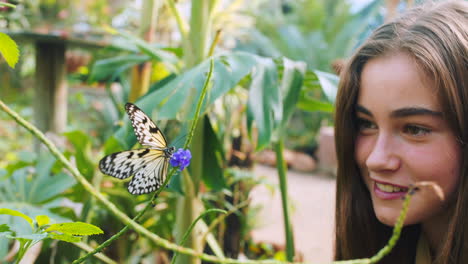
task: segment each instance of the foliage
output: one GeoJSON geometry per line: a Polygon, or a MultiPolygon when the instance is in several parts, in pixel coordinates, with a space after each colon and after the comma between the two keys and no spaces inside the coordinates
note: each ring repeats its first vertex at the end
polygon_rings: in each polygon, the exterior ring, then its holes
{"type": "Polygon", "coordinates": [[[376,19],[382,0],[371,1],[365,8],[353,13],[349,1],[343,0],[301,0],[299,1],[284,1],[272,3],[268,1],[251,2],[250,14],[256,21],[255,26],[245,29],[243,34],[237,40],[236,50],[248,51],[263,56],[276,58],[283,56],[293,60],[306,62],[308,71],[305,78],[305,84],[298,105],[298,109],[294,109],[293,120],[294,126],[289,127],[285,145],[290,148],[311,148],[316,144],[315,139],[321,124],[331,124],[334,96],[329,93],[330,83],[326,79],[333,80],[332,90],[336,91],[337,77],[326,72],[331,72],[333,61],[348,57],[352,51],[369,31],[369,23],[376,19]],[[313,89],[316,85],[307,82],[309,81],[316,82],[318,78],[322,89],[313,89]]]}
{"type": "Polygon", "coordinates": [[[249,29],[246,34],[238,43],[237,49],[253,51],[264,56],[269,56],[273,57],[284,56],[294,60],[301,60],[306,62],[309,69],[317,69],[323,71],[331,71],[331,61],[347,57],[359,42],[369,23],[376,15],[381,4],[381,0],[371,1],[367,6],[356,13],[351,13],[349,1],[341,0],[326,1],[322,0],[302,0],[300,1],[285,1],[280,5],[273,5],[268,1],[261,2],[260,7],[252,10],[252,15],[256,17],[256,26],[249,29]]]}
{"type": "Polygon", "coordinates": [[[19,50],[17,44],[6,34],[2,32],[0,32],[0,53],[4,58],[8,64],[11,68],[14,68],[19,58],[19,50]]]}
{"type": "MultiPolygon", "coordinates": [[[[262,184],[253,175],[246,176],[249,172],[228,168],[233,138],[249,135],[255,151],[269,146],[279,146],[278,156],[281,152],[282,142],[297,108],[309,111],[331,111],[337,80],[336,76],[320,71],[315,67],[302,63],[303,57],[294,57],[285,52],[283,56],[243,51],[219,51],[214,48],[218,43],[214,19],[222,17],[223,12],[210,13],[213,9],[217,10],[216,1],[192,1],[209,5],[192,8],[190,33],[180,22],[181,47],[169,47],[158,44],[150,44],[124,30],[109,28],[113,35],[112,45],[103,52],[94,64],[89,78],[90,82],[105,81],[112,104],[106,102],[101,108],[102,115],[95,120],[77,121],[64,136],[68,144],[64,151],[59,151],[29,125],[25,126],[41,139],[66,168],[81,184],[68,186],[65,194],[56,194],[65,184],[58,180],[59,187],[50,193],[61,198],[65,197],[84,205],[80,215],[66,215],[75,220],[99,225],[109,234],[120,232],[112,238],[102,236],[87,242],[91,244],[99,243],[98,251],[112,243],[107,252],[120,262],[139,261],[151,255],[155,247],[189,255],[193,258],[222,262],[237,261],[224,258],[219,238],[223,233],[219,216],[204,215],[218,208],[224,209],[242,221],[242,236],[246,238],[251,227],[254,208],[248,208],[248,193],[255,184],[262,184]],[[120,150],[132,148],[137,143],[131,127],[121,108],[127,100],[130,88],[128,77],[131,68],[149,61],[153,62],[158,70],[154,75],[154,82],[148,93],[135,103],[156,120],[161,129],[168,130],[173,145],[180,147],[180,140],[187,136],[195,145],[191,150],[198,163],[193,161],[187,170],[174,176],[167,191],[159,192],[148,201],[148,197],[132,197],[121,187],[122,183],[98,173],[96,164],[101,156],[120,150]],[[174,230],[186,234],[197,233],[191,231],[197,221],[210,248],[218,258],[195,251],[188,238],[185,249],[183,239],[174,244],[174,230]],[[187,219],[190,226],[179,225],[175,220],[177,207],[185,209],[175,200],[184,196],[188,202],[202,200],[204,205],[200,212],[195,211],[187,219]],[[122,86],[119,92],[111,89],[111,82],[117,82],[122,86]],[[238,120],[230,120],[229,112],[238,114],[238,120]],[[102,123],[88,129],[88,123],[102,123]],[[186,187],[189,182],[194,182],[192,189],[186,187]],[[208,8],[209,15],[204,15],[203,8],[208,8]],[[236,98],[240,104],[232,103],[231,98],[236,98]],[[216,106],[221,104],[224,109],[217,111],[216,106]],[[200,125],[193,134],[197,120],[200,125]],[[132,233],[124,234],[129,229],[134,229],[132,233]],[[212,235],[218,234],[218,242],[212,235]]],[[[47,1],[37,12],[50,18],[60,18],[60,12],[73,9],[78,2],[47,1]]],[[[80,112],[88,112],[87,102],[76,95],[73,101],[78,110],[73,114],[74,120],[82,119],[80,112]]],[[[47,176],[65,174],[60,164],[50,161],[51,165],[47,176]]],[[[286,28],[282,32],[284,37],[293,37],[307,28],[286,28]]],[[[102,14],[105,1],[96,1],[95,5],[87,3],[84,8],[96,7],[93,14],[102,14]]],[[[87,26],[93,23],[110,23],[110,17],[95,18],[95,22],[83,22],[87,26]]],[[[4,171],[4,175],[24,172],[19,168],[4,171]]],[[[54,196],[39,201],[46,203],[56,201],[54,196]]],[[[282,195],[286,197],[286,183],[282,182],[282,195]]],[[[83,9],[78,8],[70,13],[71,18],[83,9]]],[[[332,30],[325,35],[331,39],[334,35],[332,30]]],[[[40,217],[35,221],[43,223],[48,221],[40,217]]],[[[303,24],[292,19],[288,23],[303,24]]],[[[290,247],[286,258],[291,258],[290,247]]],[[[17,181],[8,183],[21,186],[17,181]]],[[[63,24],[69,28],[70,20],[63,24]]],[[[64,238],[62,233],[53,236],[64,238]]],[[[175,9],[174,17],[179,17],[175,9]]]]}
{"type": "MultiPolygon", "coordinates": [[[[0,225],[0,237],[5,237],[19,241],[20,246],[16,260],[16,264],[20,262],[27,250],[37,243],[48,238],[59,240],[72,243],[80,241],[82,236],[94,235],[104,233],[100,228],[90,224],[79,222],[62,223],[58,224],[51,223],[50,218],[46,215],[40,215],[36,216],[35,221],[28,216],[18,211],[5,208],[0,208],[0,215],[7,215],[20,217],[28,222],[30,226],[30,228],[26,234],[17,234],[19,231],[13,231],[8,224],[4,224],[0,225]]],[[[25,233],[24,229],[19,233],[25,233]]]]}

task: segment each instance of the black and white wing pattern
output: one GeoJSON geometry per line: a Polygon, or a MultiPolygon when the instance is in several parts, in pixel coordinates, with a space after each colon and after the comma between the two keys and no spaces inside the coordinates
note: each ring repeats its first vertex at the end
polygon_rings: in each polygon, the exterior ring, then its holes
{"type": "Polygon", "coordinates": [[[167,148],[167,142],[165,137],[162,132],[146,114],[134,104],[128,103],[125,106],[125,108],[131,121],[136,136],[141,145],[162,150],[167,148]]]}
{"type": "Polygon", "coordinates": [[[99,163],[99,168],[103,173],[119,179],[125,179],[134,175],[128,186],[128,191],[132,194],[138,195],[152,192],[160,188],[163,184],[166,178],[169,161],[174,151],[173,147],[168,148],[166,142],[165,138],[161,131],[146,114],[133,104],[127,102],[126,110],[132,123],[135,133],[139,142],[143,145],[149,147],[140,149],[119,152],[108,155],[101,159],[99,163]]]}

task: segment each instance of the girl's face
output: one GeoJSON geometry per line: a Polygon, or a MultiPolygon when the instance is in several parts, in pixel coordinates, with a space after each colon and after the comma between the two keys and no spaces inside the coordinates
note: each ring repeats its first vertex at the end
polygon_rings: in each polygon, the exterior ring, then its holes
{"type": "Polygon", "coordinates": [[[356,114],[358,122],[358,134],[355,147],[355,157],[371,197],[375,213],[380,222],[390,226],[394,225],[402,207],[402,198],[410,185],[422,181],[430,181],[440,186],[445,196],[442,201],[431,188],[422,188],[412,198],[405,224],[433,222],[445,217],[450,200],[455,191],[459,176],[459,166],[461,159],[461,149],[454,135],[442,114],[435,90],[430,81],[417,67],[416,63],[404,53],[395,53],[390,55],[372,59],[365,64],[361,77],[360,91],[356,108],[356,114]]]}

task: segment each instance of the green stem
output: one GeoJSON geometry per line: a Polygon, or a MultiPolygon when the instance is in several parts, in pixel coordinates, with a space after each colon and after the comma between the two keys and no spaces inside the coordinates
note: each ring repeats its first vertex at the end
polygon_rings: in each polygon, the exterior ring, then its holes
{"type": "Polygon", "coordinates": [[[20,263],[20,262],[24,256],[25,252],[26,254],[27,248],[27,242],[20,242],[20,246],[18,252],[17,258],[16,259],[16,263],[20,263]]]}
{"type": "Polygon", "coordinates": [[[405,199],[403,203],[403,207],[400,214],[394,227],[392,236],[389,241],[387,245],[383,248],[374,256],[370,259],[370,263],[378,263],[385,255],[389,254],[396,244],[401,234],[401,233],[407,213],[409,208],[410,198],[412,195],[413,189],[410,189],[406,195],[405,199]]]}
{"type": "Polygon", "coordinates": [[[214,65],[214,62],[211,58],[209,71],[206,79],[199,99],[197,105],[194,117],[188,137],[185,143],[183,148],[186,149],[190,146],[197,124],[202,106],[208,89],[209,83],[211,82],[214,65]]]}
{"type": "MultiPolygon", "coordinates": [[[[228,213],[224,210],[218,209],[208,209],[197,217],[191,224],[187,230],[184,234],[180,244],[182,246],[184,245],[189,235],[192,231],[196,223],[203,217],[207,214],[215,212],[217,212],[225,214],[228,213]]],[[[175,263],[175,261],[177,257],[177,252],[175,252],[173,257],[171,261],[171,264],[175,263]]]]}
{"type": "Polygon", "coordinates": [[[250,204],[250,200],[246,200],[244,201],[231,209],[225,214],[223,214],[219,216],[211,222],[206,231],[203,235],[201,240],[203,245],[202,247],[203,249],[207,238],[207,237],[213,229],[227,217],[231,215],[233,213],[250,204]]]}
{"type": "MultiPolygon", "coordinates": [[[[101,251],[101,250],[109,245],[115,240],[124,234],[131,227],[128,223],[125,227],[120,230],[120,231],[104,242],[102,244],[92,251],[87,253],[87,254],[72,262],[75,264],[81,263],[89,257],[101,251]]],[[[150,208],[151,208],[154,201],[162,191],[165,188],[160,188],[155,192],[153,196],[143,209],[132,219],[132,221],[137,222],[146,211],[150,208]]],[[[169,182],[170,179],[175,172],[175,168],[172,168],[165,180],[162,186],[166,186],[169,182]]]]}
{"type": "Polygon", "coordinates": [[[123,107],[120,107],[118,102],[114,94],[110,88],[111,84],[111,82],[107,82],[105,85],[106,91],[111,100],[112,103],[119,114],[119,116],[122,116],[124,114],[124,110],[123,107]]]}
{"type": "MultiPolygon", "coordinates": [[[[199,258],[205,261],[218,263],[271,264],[284,264],[288,262],[273,260],[262,260],[258,261],[250,260],[239,260],[227,258],[219,258],[214,256],[201,253],[189,248],[182,247],[168,241],[151,232],[131,219],[106,198],[90,184],[78,170],[77,168],[72,165],[51,141],[47,139],[43,133],[12,110],[0,100],[0,108],[14,119],[18,124],[22,126],[40,140],[50,151],[64,166],[78,182],[82,184],[84,188],[98,200],[112,213],[120,220],[127,225],[124,229],[133,228],[135,231],[151,240],[157,245],[172,251],[188,255],[199,258]]],[[[337,261],[332,263],[342,264],[373,263],[378,261],[391,251],[400,235],[409,206],[409,201],[412,195],[407,193],[402,211],[394,228],[394,232],[387,245],[373,257],[369,259],[364,259],[344,261],[337,261]]],[[[286,184],[286,166],[282,155],[283,143],[281,140],[275,146],[278,163],[278,171],[280,175],[280,187],[282,191],[283,209],[287,208],[286,197],[287,199],[286,184]]],[[[212,60],[209,74],[197,106],[197,110],[192,125],[191,131],[184,146],[186,149],[190,144],[191,138],[198,119],[203,99],[207,89],[208,81],[211,77],[213,66],[212,60]]],[[[147,209],[153,199],[145,207],[139,214],[143,214],[147,209]]],[[[175,169],[172,169],[167,178],[166,181],[171,177],[175,169]]],[[[286,210],[285,216],[289,216],[286,210]]],[[[289,224],[289,217],[287,217],[288,221],[289,224]]]]}
{"type": "Polygon", "coordinates": [[[180,32],[182,36],[182,39],[186,39],[186,38],[188,34],[187,25],[185,21],[182,18],[180,14],[177,9],[173,0],[166,0],[166,2],[168,6],[170,11],[171,11],[175,18],[180,32]]]}
{"type": "Polygon", "coordinates": [[[16,5],[9,3],[4,2],[0,2],[0,6],[4,6],[12,8],[16,8],[16,5]]]}
{"type": "Polygon", "coordinates": [[[281,137],[275,144],[276,159],[277,163],[277,167],[279,178],[281,195],[283,212],[284,224],[285,233],[286,241],[286,255],[288,261],[293,261],[294,257],[294,243],[292,227],[290,220],[289,211],[288,201],[287,186],[287,171],[286,164],[283,157],[283,152],[284,148],[283,144],[283,140],[281,137]]]}

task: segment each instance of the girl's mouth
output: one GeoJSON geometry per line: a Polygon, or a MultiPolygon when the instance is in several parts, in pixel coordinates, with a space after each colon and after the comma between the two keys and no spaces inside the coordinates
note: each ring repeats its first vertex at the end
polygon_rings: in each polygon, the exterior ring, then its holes
{"type": "Polygon", "coordinates": [[[407,192],[409,188],[401,186],[394,185],[392,184],[374,181],[374,192],[378,198],[385,199],[383,200],[388,200],[402,198],[407,192]]]}

